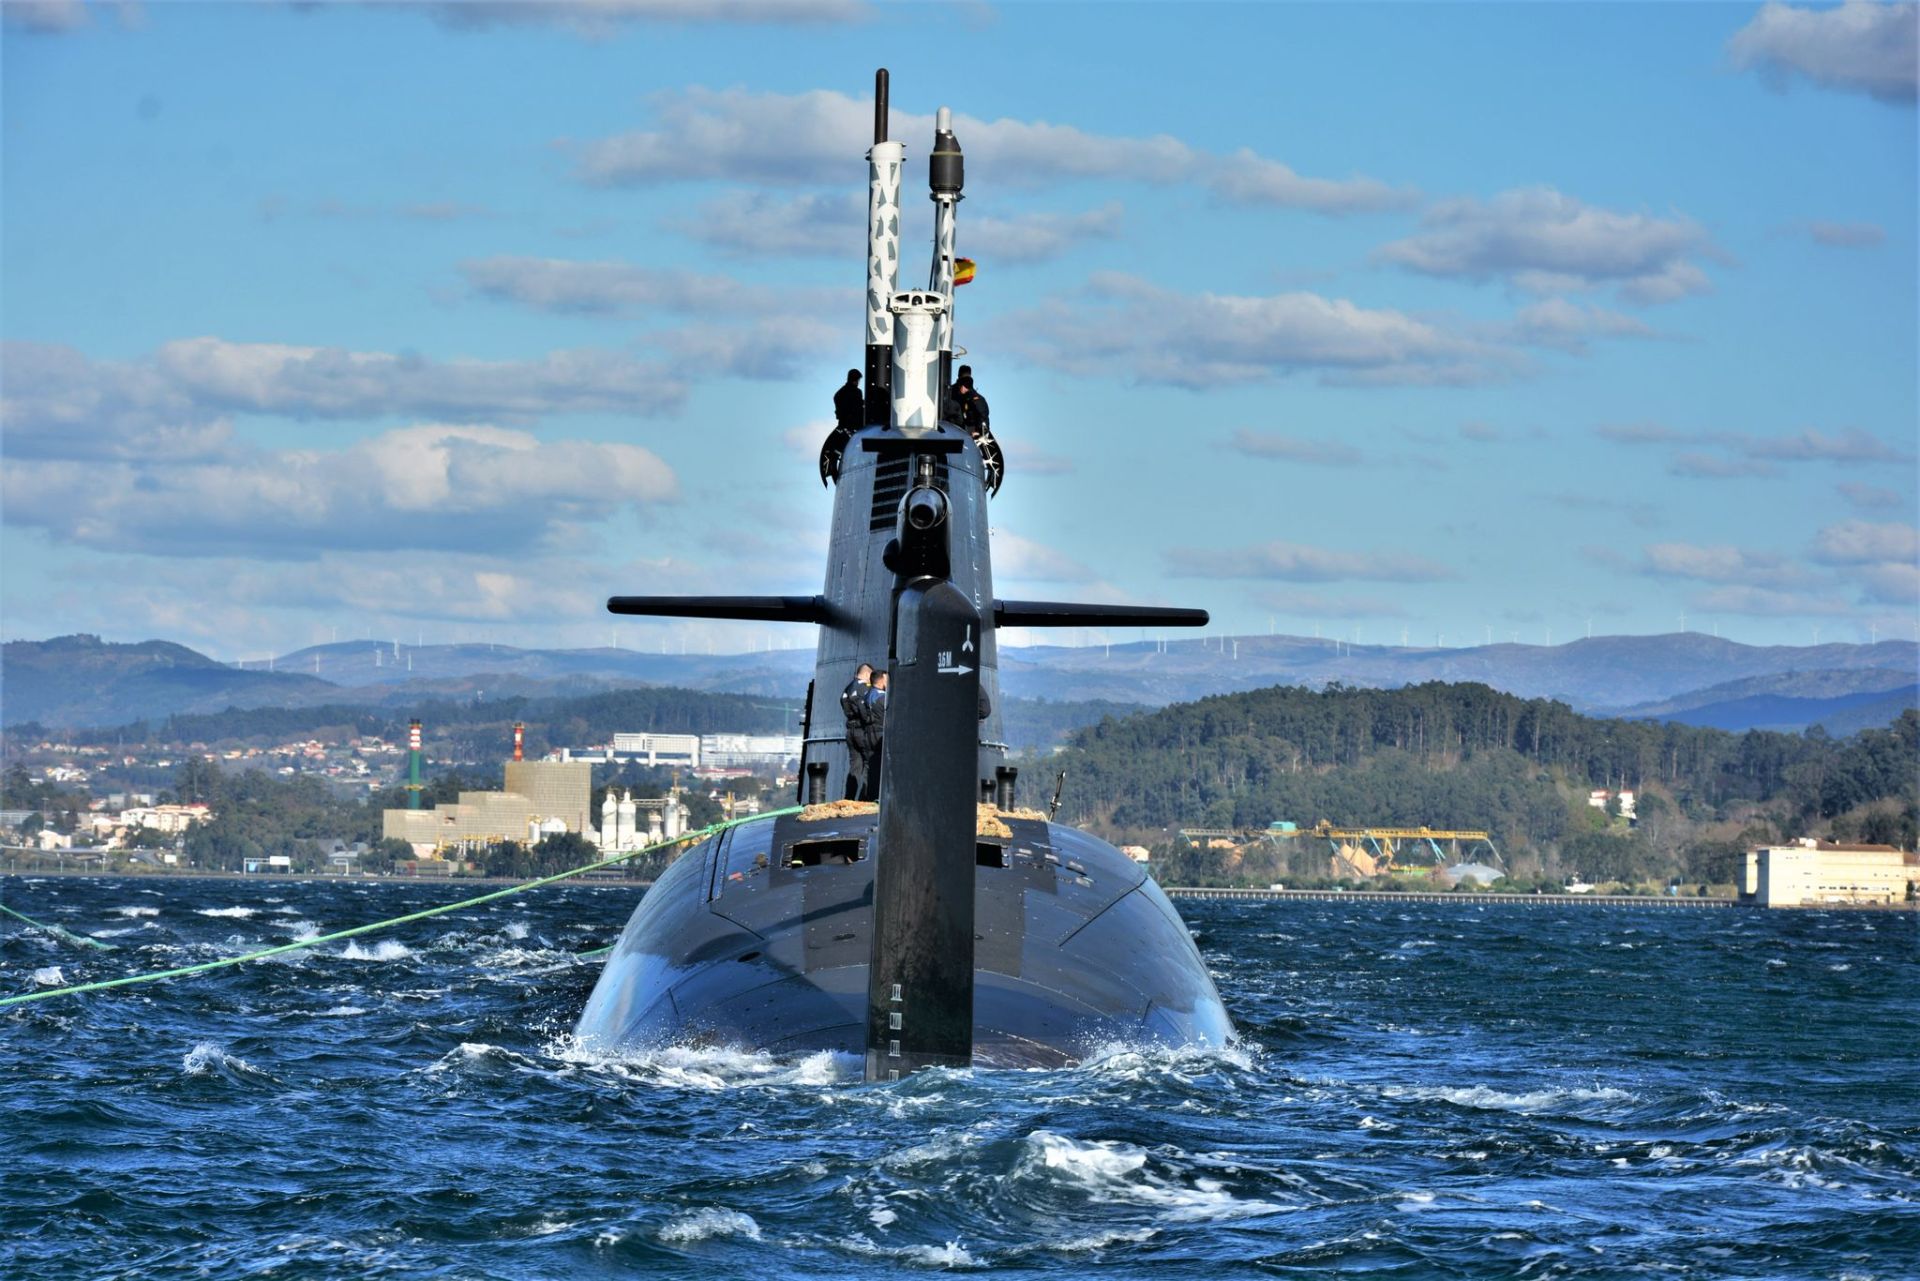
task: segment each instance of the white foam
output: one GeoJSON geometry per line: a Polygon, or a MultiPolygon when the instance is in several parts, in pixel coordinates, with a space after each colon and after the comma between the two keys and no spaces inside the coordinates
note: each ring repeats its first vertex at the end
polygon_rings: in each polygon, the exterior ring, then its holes
{"type": "Polygon", "coordinates": [[[670,1244],[686,1244],[712,1238],[737,1236],[756,1241],[761,1240],[761,1228],[750,1215],[728,1209],[711,1207],[676,1216],[657,1232],[658,1240],[670,1244]]]}
{"type": "Polygon", "coordinates": [[[128,906],[110,909],[124,917],[133,918],[158,916],[159,909],[146,906],[128,906]]]}
{"type": "Polygon", "coordinates": [[[1014,1173],[1017,1178],[1045,1180],[1070,1186],[1098,1202],[1130,1204],[1157,1209],[1171,1222],[1224,1221],[1282,1212],[1287,1208],[1273,1203],[1234,1197],[1218,1179],[1198,1178],[1187,1186],[1148,1170],[1146,1150],[1118,1141],[1080,1141],[1043,1129],[1029,1134],[1014,1173]]]}
{"type": "Polygon", "coordinates": [[[1612,1088],[1555,1088],[1518,1092],[1506,1092],[1483,1086],[1461,1087],[1410,1087],[1388,1086],[1381,1091],[1383,1095],[1395,1098],[1441,1101],[1472,1108],[1530,1113],[1588,1103],[1628,1101],[1636,1097],[1626,1091],[1612,1088]]]}
{"type": "Polygon", "coordinates": [[[412,950],[405,945],[391,940],[380,941],[370,949],[362,949],[356,940],[348,943],[346,948],[341,954],[345,959],[383,961],[389,961],[401,959],[413,955],[412,950]]]}
{"type": "Polygon", "coordinates": [[[851,1252],[872,1257],[891,1259],[918,1266],[940,1268],[975,1267],[979,1264],[958,1240],[950,1241],[940,1246],[917,1244],[898,1247],[882,1247],[861,1234],[840,1240],[839,1245],[851,1252]]]}
{"type": "Polygon", "coordinates": [[[227,1054],[220,1046],[211,1042],[199,1042],[182,1059],[182,1069],[187,1076],[198,1076],[213,1073],[224,1067],[236,1070],[253,1071],[252,1065],[238,1057],[227,1054]]]}
{"type": "Polygon", "coordinates": [[[56,987],[65,985],[65,980],[62,969],[58,966],[50,966],[32,970],[31,979],[36,986],[43,987],[56,987]]]}
{"type": "Polygon", "coordinates": [[[196,909],[196,914],[208,917],[221,918],[236,918],[245,919],[256,915],[256,909],[243,906],[230,906],[230,907],[206,909],[196,909]]]}
{"type": "Polygon", "coordinates": [[[864,1066],[861,1056],[820,1051],[797,1058],[780,1058],[766,1052],[722,1047],[671,1046],[648,1049],[613,1051],[565,1034],[545,1047],[547,1053],[558,1060],[655,1086],[710,1091],[728,1090],[753,1085],[782,1086],[819,1086],[859,1079],[864,1066]]]}
{"type": "Polygon", "coordinates": [[[367,1013],[365,1008],[348,1005],[340,1005],[321,1012],[318,1017],[350,1017],[367,1013]]]}
{"type": "Polygon", "coordinates": [[[527,923],[516,921],[508,924],[505,928],[505,933],[508,938],[516,941],[526,939],[530,931],[527,923]]]}
{"type": "Polygon", "coordinates": [[[1067,1254],[1097,1251],[1115,1244],[1139,1244],[1158,1234],[1159,1228],[1140,1228],[1129,1230],[1112,1230],[1046,1244],[1043,1248],[1051,1252],[1067,1254]]]}

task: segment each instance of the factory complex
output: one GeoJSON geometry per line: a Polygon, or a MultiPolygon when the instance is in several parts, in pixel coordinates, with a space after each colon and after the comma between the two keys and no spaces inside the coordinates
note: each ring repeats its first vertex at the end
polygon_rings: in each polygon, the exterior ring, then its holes
{"type": "MultiPolygon", "coordinates": [[[[706,743],[713,740],[712,757],[731,763],[744,756],[779,766],[788,742],[785,736],[620,734],[614,740],[628,749],[623,756],[559,753],[560,759],[531,761],[524,758],[524,725],[514,725],[513,758],[505,764],[502,791],[462,791],[453,803],[421,808],[422,730],[417,719],[409,725],[408,807],[383,811],[382,838],[406,841],[420,859],[438,858],[449,851],[473,850],[509,840],[531,845],[566,832],[579,833],[608,853],[639,849],[680,836],[688,827],[688,811],[677,788],[665,797],[636,799],[631,792],[609,788],[601,802],[598,827],[593,822],[593,764],[601,760],[632,760],[643,764],[697,767],[706,743]]],[[[792,738],[792,756],[798,757],[798,737],[792,738]]]]}
{"type": "Polygon", "coordinates": [[[1788,844],[1761,847],[1747,851],[1740,889],[1740,901],[1768,907],[1875,905],[1897,905],[1909,901],[1920,887],[1920,857],[1889,846],[1847,845],[1805,838],[1788,844]]]}

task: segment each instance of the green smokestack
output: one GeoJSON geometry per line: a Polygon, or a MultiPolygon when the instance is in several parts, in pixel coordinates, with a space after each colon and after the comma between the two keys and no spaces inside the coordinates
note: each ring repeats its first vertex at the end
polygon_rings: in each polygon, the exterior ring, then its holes
{"type": "Polygon", "coordinates": [[[423,784],[421,779],[422,761],[422,722],[417,718],[410,720],[409,739],[409,775],[407,785],[407,810],[417,810],[421,808],[421,795],[423,784]]]}

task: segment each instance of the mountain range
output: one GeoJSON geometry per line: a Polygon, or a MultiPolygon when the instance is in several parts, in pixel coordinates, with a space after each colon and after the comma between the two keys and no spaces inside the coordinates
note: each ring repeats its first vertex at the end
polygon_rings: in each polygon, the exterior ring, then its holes
{"type": "MultiPolygon", "coordinates": [[[[1755,647],[1697,632],[1662,635],[1594,637],[1552,646],[1505,644],[1455,648],[1372,646],[1293,636],[1220,637],[1088,646],[1001,647],[1001,689],[1007,698],[1154,706],[1276,685],[1396,687],[1430,681],[1475,681],[1518,696],[1556,698],[1587,714],[1670,720],[1737,730],[1756,727],[1795,730],[1822,723],[1834,735],[1888,722],[1920,695],[1920,646],[1908,641],[1755,647]]],[[[44,641],[8,641],[0,658],[0,725],[100,726],[224,708],[356,704],[393,709],[428,700],[563,696],[650,685],[782,697],[803,695],[814,665],[812,648],[725,655],[658,654],[616,647],[553,651],[481,644],[409,646],[365,640],[316,646],[260,663],[232,666],[172,642],[109,643],[92,636],[66,636],[44,641]]]]}

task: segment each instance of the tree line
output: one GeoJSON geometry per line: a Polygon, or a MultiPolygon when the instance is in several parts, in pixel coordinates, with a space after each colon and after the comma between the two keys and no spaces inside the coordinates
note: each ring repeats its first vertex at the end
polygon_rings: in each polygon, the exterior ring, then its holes
{"type": "Polygon", "coordinates": [[[1736,733],[1681,724],[1589,718],[1556,701],[1515,697],[1482,685],[1433,682],[1399,689],[1278,687],[1209,698],[1090,727],[1073,736],[1067,749],[1030,767],[1047,778],[1063,768],[1069,775],[1061,817],[1116,833],[1154,837],[1177,827],[1258,828],[1274,822],[1488,829],[1502,849],[1544,852],[1625,874],[1723,872],[1726,846],[1739,836],[1712,826],[1747,823],[1764,840],[1823,834],[1913,847],[1920,821],[1920,716],[1911,709],[1889,727],[1836,741],[1817,728],[1801,735],[1759,731],[1736,733]],[[1588,788],[1639,792],[1641,819],[1631,833],[1584,803],[1588,788]],[[1716,853],[1688,862],[1688,842],[1719,840],[1716,853]]]}

